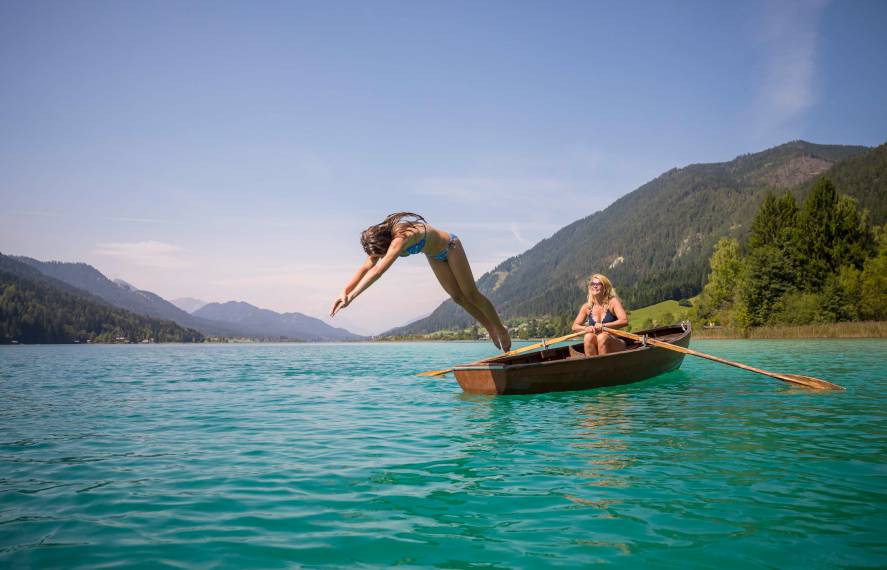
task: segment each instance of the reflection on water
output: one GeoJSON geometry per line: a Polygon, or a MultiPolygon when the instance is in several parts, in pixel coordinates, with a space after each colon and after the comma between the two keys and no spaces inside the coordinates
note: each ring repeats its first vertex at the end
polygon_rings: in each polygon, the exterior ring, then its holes
{"type": "MultiPolygon", "coordinates": [[[[577,418],[579,426],[578,438],[574,445],[585,451],[585,461],[591,467],[583,476],[587,478],[590,485],[609,487],[625,486],[627,483],[612,472],[628,467],[635,460],[626,441],[628,435],[632,430],[630,407],[632,402],[625,392],[610,393],[597,398],[592,402],[579,406],[577,410],[577,418]]],[[[610,503],[607,501],[584,501],[588,504],[610,503]]]]}

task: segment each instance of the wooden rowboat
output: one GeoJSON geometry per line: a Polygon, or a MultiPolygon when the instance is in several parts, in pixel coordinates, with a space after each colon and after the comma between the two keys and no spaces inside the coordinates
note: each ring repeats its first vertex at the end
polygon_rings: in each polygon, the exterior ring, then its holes
{"type": "MultiPolygon", "coordinates": [[[[453,371],[457,380],[464,391],[469,393],[507,395],[579,390],[632,383],[647,379],[678,368],[684,359],[684,353],[646,345],[642,342],[627,340],[627,350],[600,356],[585,357],[582,342],[503,358],[492,362],[475,362],[454,367],[453,371]]],[[[690,340],[691,328],[689,322],[636,332],[636,334],[652,339],[687,348],[690,340]]]]}

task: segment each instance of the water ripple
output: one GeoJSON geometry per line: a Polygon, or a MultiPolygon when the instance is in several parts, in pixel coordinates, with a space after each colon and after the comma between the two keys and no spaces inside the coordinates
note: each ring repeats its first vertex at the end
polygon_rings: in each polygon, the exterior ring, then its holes
{"type": "Polygon", "coordinates": [[[693,347],[764,368],[815,375],[846,385],[846,393],[815,393],[706,361],[686,360],[681,370],[639,384],[581,392],[498,398],[462,394],[451,379],[418,379],[414,373],[486,356],[490,346],[473,343],[307,345],[0,347],[0,562],[9,567],[97,567],[130,564],[195,568],[295,566],[345,568],[402,566],[462,568],[575,567],[598,563],[693,567],[885,567],[887,548],[880,529],[887,528],[887,419],[883,410],[887,373],[885,341],[708,341],[693,347]]]}

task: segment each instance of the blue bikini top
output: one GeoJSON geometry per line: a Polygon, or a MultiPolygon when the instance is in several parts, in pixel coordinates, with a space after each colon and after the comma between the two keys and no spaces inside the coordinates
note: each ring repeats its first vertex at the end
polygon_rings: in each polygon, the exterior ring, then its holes
{"type": "MultiPolygon", "coordinates": [[[[608,308],[601,322],[603,324],[609,323],[617,320],[616,316],[608,308]]],[[[589,308],[587,315],[586,322],[586,326],[593,326],[597,323],[593,317],[591,308],[589,308]]]]}
{"type": "Polygon", "coordinates": [[[413,245],[405,249],[404,253],[400,254],[400,257],[407,257],[407,256],[420,253],[423,249],[426,242],[427,230],[423,224],[424,231],[423,238],[413,245]]]}

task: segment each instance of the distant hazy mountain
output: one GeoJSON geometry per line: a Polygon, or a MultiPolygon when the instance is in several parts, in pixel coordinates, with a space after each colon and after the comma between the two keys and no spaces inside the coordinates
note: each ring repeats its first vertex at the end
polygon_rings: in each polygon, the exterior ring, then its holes
{"type": "MultiPolygon", "coordinates": [[[[873,223],[884,223],[887,173],[887,144],[875,149],[859,146],[823,145],[794,141],[759,153],[742,155],[729,162],[693,165],[672,169],[614,202],[608,208],[571,223],[522,254],[508,259],[478,280],[478,288],[489,297],[504,318],[549,315],[574,315],[584,297],[584,281],[591,273],[600,272],[610,277],[628,309],[650,305],[664,300],[688,298],[701,291],[714,245],[721,236],[744,237],[766,192],[791,190],[802,196],[819,175],[834,175],[838,191],[856,197],[872,214],[873,223]]],[[[474,321],[450,300],[439,306],[429,317],[390,331],[386,334],[414,334],[467,325],[474,321]]]]}
{"type": "Polygon", "coordinates": [[[244,302],[231,301],[224,303],[209,303],[194,312],[194,316],[216,321],[222,321],[235,324],[243,329],[257,332],[261,331],[265,336],[280,337],[316,341],[331,341],[356,340],[362,338],[342,328],[335,328],[318,319],[297,312],[281,314],[267,309],[262,309],[244,302]]]}
{"type": "MultiPolygon", "coordinates": [[[[299,313],[280,315],[271,311],[257,314],[253,319],[240,315],[233,319],[227,319],[218,311],[207,309],[206,314],[214,316],[208,318],[200,314],[190,314],[152,292],[138,289],[122,280],[112,281],[93,267],[85,263],[45,262],[25,257],[14,258],[49,276],[96,296],[113,305],[141,315],[170,320],[182,326],[193,328],[208,336],[271,338],[283,338],[306,341],[329,340],[351,340],[362,338],[344,329],[336,329],[318,320],[299,313]],[[272,319],[268,314],[277,316],[272,319]]],[[[254,307],[255,311],[265,311],[254,307]]]]}
{"type": "Polygon", "coordinates": [[[129,342],[153,341],[158,342],[193,342],[202,340],[202,336],[196,330],[184,328],[171,321],[146,317],[115,307],[98,297],[42,273],[30,265],[0,254],[0,343],[39,343],[116,342],[122,339],[129,342]]]}
{"type": "Polygon", "coordinates": [[[184,297],[182,298],[174,299],[170,302],[180,309],[188,313],[192,313],[209,303],[202,300],[189,297],[184,297]]]}

